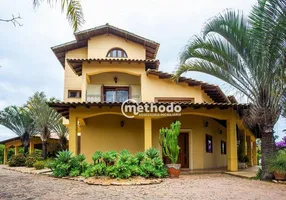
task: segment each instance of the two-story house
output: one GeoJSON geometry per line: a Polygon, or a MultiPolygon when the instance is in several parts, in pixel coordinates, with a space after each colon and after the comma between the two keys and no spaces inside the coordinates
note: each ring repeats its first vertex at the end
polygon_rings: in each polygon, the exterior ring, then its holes
{"type": "Polygon", "coordinates": [[[236,171],[238,163],[237,149],[238,141],[244,146],[243,150],[251,159],[251,164],[256,164],[255,135],[241,123],[241,111],[249,107],[244,104],[238,104],[233,98],[229,98],[216,86],[189,78],[181,77],[176,83],[171,79],[172,75],[158,70],[160,64],[156,57],[159,47],[158,43],[107,24],[95,28],[75,33],[75,41],[52,47],[53,52],[61,64],[65,72],[64,89],[64,102],[49,104],[66,118],[66,124],[69,128],[69,148],[74,154],[83,153],[90,162],[92,155],[96,150],[106,151],[126,149],[133,153],[153,147],[160,149],[159,142],[159,128],[167,127],[174,121],[178,119],[181,123],[181,132],[179,138],[180,151],[179,160],[183,168],[196,169],[202,169],[224,167],[231,171],[236,171]],[[141,105],[147,105],[151,104],[167,106],[170,102],[181,107],[180,116],[136,116],[132,118],[125,117],[121,111],[122,102],[128,99],[134,99],[141,105]]]}

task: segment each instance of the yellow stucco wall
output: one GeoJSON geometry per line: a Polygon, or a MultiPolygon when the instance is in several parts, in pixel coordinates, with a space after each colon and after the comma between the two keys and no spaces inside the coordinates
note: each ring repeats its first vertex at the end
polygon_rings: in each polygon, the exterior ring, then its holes
{"type": "MultiPolygon", "coordinates": [[[[96,85],[105,83],[110,86],[123,85],[131,85],[133,95],[140,95],[142,101],[146,101],[150,102],[154,101],[155,97],[176,97],[195,98],[195,102],[213,102],[201,89],[200,86],[192,87],[189,86],[185,83],[180,83],[178,84],[170,80],[160,79],[158,77],[151,75],[146,76],[145,63],[120,63],[116,62],[108,63],[98,63],[94,62],[88,63],[83,63],[82,76],[77,76],[66,62],[65,67],[65,74],[64,101],[69,102],[73,102],[86,101],[86,94],[99,91],[96,85]],[[82,98],[68,98],[68,90],[82,90],[82,98]],[[117,84],[112,83],[113,79],[109,77],[119,76],[119,83],[117,84]],[[89,78],[92,83],[87,83],[89,78]],[[136,79],[136,84],[134,84],[134,79],[136,79]],[[124,83],[120,83],[124,79],[124,83]]],[[[109,49],[116,47],[122,48],[126,51],[128,58],[135,59],[145,59],[145,48],[141,45],[110,34],[106,34],[91,38],[88,41],[88,47],[73,50],[66,53],[66,59],[71,58],[106,58],[106,55],[109,49]]]]}
{"type": "MultiPolygon", "coordinates": [[[[82,100],[79,98],[68,98],[68,90],[81,90],[82,88],[82,77],[76,75],[72,69],[68,64],[66,60],[65,62],[65,66],[64,81],[64,101],[67,102],[78,102],[82,100]]],[[[80,48],[75,50],[69,51],[66,54],[66,59],[73,58],[87,58],[87,48],[80,48]]]]}
{"type": "Polygon", "coordinates": [[[159,129],[163,127],[168,127],[172,122],[176,120],[180,120],[181,124],[181,132],[189,132],[189,168],[194,169],[213,168],[227,166],[227,159],[226,155],[221,154],[221,140],[226,141],[226,137],[225,128],[211,118],[199,116],[191,115],[181,116],[179,119],[175,117],[164,118],[164,119],[153,120],[153,128],[152,132],[153,136],[153,147],[160,148],[158,143],[159,133],[159,129]],[[213,136],[213,153],[206,153],[205,139],[206,134],[213,136]],[[203,121],[208,121],[209,124],[207,128],[203,126],[203,121]],[[219,128],[224,133],[218,134],[219,128]]]}
{"type": "MultiPolygon", "coordinates": [[[[144,121],[141,119],[128,119],[123,116],[117,115],[101,115],[85,119],[87,126],[81,127],[81,153],[85,154],[90,163],[92,155],[96,150],[105,151],[113,150],[120,151],[127,148],[130,152],[135,153],[139,151],[144,151],[144,121]],[[124,127],[119,126],[122,119],[124,122],[124,127]]],[[[182,132],[189,132],[189,158],[190,168],[194,169],[211,168],[226,166],[227,164],[226,155],[221,154],[220,146],[221,140],[226,141],[225,128],[212,119],[199,116],[188,115],[180,117],[182,132]],[[205,142],[205,134],[213,135],[213,153],[206,153],[205,142]],[[203,127],[203,120],[207,120],[209,124],[208,128],[203,127]],[[224,132],[222,134],[218,134],[218,129],[220,129],[224,132]]],[[[168,127],[172,122],[179,118],[173,117],[158,119],[152,120],[152,146],[161,150],[159,143],[159,129],[163,127],[168,127]]]]}
{"type": "Polygon", "coordinates": [[[106,56],[109,50],[116,47],[121,48],[126,52],[129,59],[145,59],[145,50],[143,46],[133,42],[114,35],[112,34],[105,34],[99,36],[90,38],[88,41],[88,58],[106,58],[106,56]]]}
{"type": "Polygon", "coordinates": [[[89,118],[86,121],[87,126],[81,127],[81,151],[86,157],[88,162],[91,162],[91,158],[93,153],[98,150],[102,151],[106,151],[113,150],[120,151],[127,148],[130,152],[135,153],[140,151],[144,151],[144,124],[143,120],[135,119],[127,119],[123,116],[117,115],[103,115],[89,118]],[[125,125],[122,128],[120,122],[123,120],[125,125]]]}

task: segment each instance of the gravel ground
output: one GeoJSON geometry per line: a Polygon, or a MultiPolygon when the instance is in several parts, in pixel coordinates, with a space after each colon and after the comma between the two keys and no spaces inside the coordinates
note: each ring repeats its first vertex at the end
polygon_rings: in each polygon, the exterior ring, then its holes
{"type": "Polygon", "coordinates": [[[224,174],[194,175],[184,175],[177,179],[167,179],[161,184],[141,186],[100,186],[88,185],[84,183],[75,181],[54,178],[41,175],[23,174],[19,172],[6,170],[0,167],[0,199],[50,199],[86,199],[117,199],[115,200],[124,199],[201,199],[247,199],[286,200],[286,185],[258,181],[239,178],[224,174]]]}

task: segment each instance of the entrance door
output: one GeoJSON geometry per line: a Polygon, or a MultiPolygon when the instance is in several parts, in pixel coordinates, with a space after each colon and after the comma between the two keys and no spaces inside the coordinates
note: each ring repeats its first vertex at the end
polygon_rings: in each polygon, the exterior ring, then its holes
{"type": "MultiPolygon", "coordinates": [[[[181,164],[181,168],[189,168],[189,146],[188,133],[180,133],[179,138],[178,136],[178,141],[180,148],[178,159],[177,163],[181,164]]],[[[164,163],[168,164],[171,163],[169,159],[165,156],[164,157],[164,163]]]]}
{"type": "Polygon", "coordinates": [[[180,148],[178,159],[178,163],[180,163],[181,164],[181,168],[189,168],[189,146],[188,133],[180,133],[178,140],[180,148]]]}

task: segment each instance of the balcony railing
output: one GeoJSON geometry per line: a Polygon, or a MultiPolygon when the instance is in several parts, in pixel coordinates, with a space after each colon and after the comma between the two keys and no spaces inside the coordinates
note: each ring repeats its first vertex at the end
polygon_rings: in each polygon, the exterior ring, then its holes
{"type": "Polygon", "coordinates": [[[138,102],[142,101],[141,100],[141,95],[133,95],[129,96],[123,95],[97,95],[90,94],[86,95],[86,101],[89,102],[102,102],[100,101],[109,102],[123,102],[128,99],[132,99],[138,102]]]}

